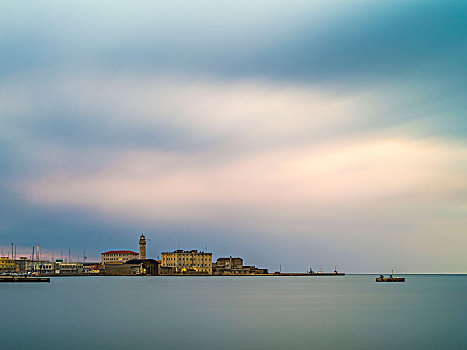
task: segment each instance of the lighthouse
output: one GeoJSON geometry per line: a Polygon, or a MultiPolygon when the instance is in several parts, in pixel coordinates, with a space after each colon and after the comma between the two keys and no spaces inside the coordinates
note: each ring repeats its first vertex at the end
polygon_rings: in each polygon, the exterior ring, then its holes
{"type": "Polygon", "coordinates": [[[139,259],[146,260],[146,240],[144,234],[141,234],[139,242],[139,259]]]}

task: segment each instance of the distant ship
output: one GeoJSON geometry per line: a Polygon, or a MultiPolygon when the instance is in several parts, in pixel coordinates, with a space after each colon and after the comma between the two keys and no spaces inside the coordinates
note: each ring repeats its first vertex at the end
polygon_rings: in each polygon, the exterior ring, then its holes
{"type": "Polygon", "coordinates": [[[393,273],[393,269],[390,277],[384,277],[384,275],[379,275],[381,276],[376,278],[376,282],[405,282],[405,278],[401,277],[394,277],[393,273]]]}
{"type": "Polygon", "coordinates": [[[345,273],[339,272],[337,270],[336,265],[335,268],[334,272],[323,272],[321,268],[320,269],[318,272],[314,272],[313,269],[310,268],[308,272],[309,275],[318,276],[345,276],[345,273]]]}

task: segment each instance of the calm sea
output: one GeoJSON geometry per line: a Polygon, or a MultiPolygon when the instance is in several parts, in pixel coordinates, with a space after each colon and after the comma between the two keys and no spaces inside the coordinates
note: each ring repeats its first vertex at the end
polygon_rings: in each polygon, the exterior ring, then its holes
{"type": "Polygon", "coordinates": [[[467,275],[408,275],[406,283],[376,283],[373,275],[352,275],[343,277],[71,277],[53,278],[50,284],[0,283],[0,349],[251,349],[467,349],[467,275]]]}

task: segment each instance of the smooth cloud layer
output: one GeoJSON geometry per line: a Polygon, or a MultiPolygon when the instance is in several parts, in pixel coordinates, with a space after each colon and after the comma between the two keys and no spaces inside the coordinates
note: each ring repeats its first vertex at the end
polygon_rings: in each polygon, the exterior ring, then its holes
{"type": "Polygon", "coordinates": [[[226,220],[241,223],[250,217],[257,226],[263,216],[276,219],[289,215],[306,215],[304,208],[329,211],[336,205],[353,206],[367,202],[384,203],[388,198],[399,197],[407,198],[400,205],[448,197],[467,190],[462,180],[466,174],[466,168],[458,163],[467,164],[467,152],[457,145],[439,144],[435,142],[391,139],[376,139],[364,141],[359,137],[336,145],[315,146],[264,152],[222,161],[211,162],[210,157],[219,155],[206,153],[195,155],[153,152],[149,151],[116,155],[111,165],[91,174],[79,175],[66,171],[53,172],[44,179],[38,179],[27,185],[22,184],[18,187],[25,189],[27,197],[39,202],[60,205],[78,205],[105,212],[116,217],[123,216],[146,221],[193,221],[226,220]],[[292,214],[287,210],[290,206],[302,208],[292,214]]]}
{"type": "Polygon", "coordinates": [[[18,130],[26,130],[33,125],[35,132],[31,141],[35,146],[36,166],[41,171],[34,176],[10,181],[10,186],[28,202],[51,208],[74,208],[99,216],[102,220],[160,225],[234,227],[236,237],[245,237],[254,231],[270,237],[288,237],[292,240],[320,241],[331,235],[338,237],[352,237],[355,243],[348,246],[349,250],[366,254],[389,239],[408,244],[408,250],[423,248],[425,262],[436,250],[440,240],[451,239],[454,244],[447,244],[453,263],[459,264],[462,252],[456,247],[465,239],[455,228],[447,232],[437,232],[447,221],[465,225],[465,209],[460,198],[467,193],[466,178],[467,151],[463,142],[434,137],[421,139],[407,131],[400,133],[405,123],[381,127],[377,118],[370,116],[377,111],[383,114],[392,106],[379,96],[387,93],[385,89],[342,94],[295,84],[289,85],[258,81],[223,82],[219,80],[181,77],[104,77],[57,79],[40,94],[58,97],[45,105],[31,96],[26,106],[32,111],[54,109],[65,101],[83,114],[44,117],[39,125],[25,113],[13,123],[18,130]],[[160,139],[159,128],[171,131],[171,140],[179,140],[174,147],[160,139]],[[130,129],[131,140],[121,143],[118,136],[130,129]],[[55,120],[66,126],[52,137],[55,120]],[[80,133],[90,128],[94,129],[84,144],[80,133]],[[360,131],[345,132],[359,125],[360,131]]]}

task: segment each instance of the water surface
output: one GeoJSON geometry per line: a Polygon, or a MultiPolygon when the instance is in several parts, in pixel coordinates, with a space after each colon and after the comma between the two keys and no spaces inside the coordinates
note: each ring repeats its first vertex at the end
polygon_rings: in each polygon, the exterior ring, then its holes
{"type": "Polygon", "coordinates": [[[406,283],[376,283],[373,275],[352,275],[343,277],[65,277],[53,278],[50,284],[0,283],[0,349],[271,349],[466,349],[467,304],[466,299],[467,275],[408,275],[406,283]]]}

